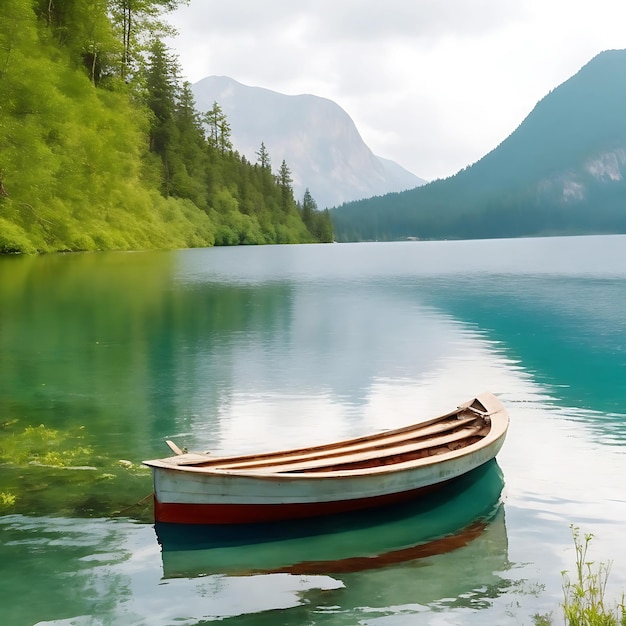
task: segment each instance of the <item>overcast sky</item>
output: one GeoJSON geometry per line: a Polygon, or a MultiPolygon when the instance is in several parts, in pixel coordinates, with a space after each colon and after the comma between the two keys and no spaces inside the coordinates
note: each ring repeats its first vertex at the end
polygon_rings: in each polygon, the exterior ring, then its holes
{"type": "Polygon", "coordinates": [[[226,75],[244,84],[263,87],[291,95],[306,93],[332,99],[352,117],[364,140],[376,155],[391,159],[426,180],[446,177],[481,158],[510,134],[545,94],[566,80],[603,49],[626,48],[626,0],[193,0],[168,17],[180,33],[171,43],[182,66],[184,78],[193,83],[209,75],[226,75]]]}

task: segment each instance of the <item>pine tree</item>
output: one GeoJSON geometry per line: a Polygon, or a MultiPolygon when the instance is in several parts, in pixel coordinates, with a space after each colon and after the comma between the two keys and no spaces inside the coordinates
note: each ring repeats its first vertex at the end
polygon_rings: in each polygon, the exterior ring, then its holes
{"type": "Polygon", "coordinates": [[[285,213],[289,211],[290,207],[294,204],[291,172],[284,159],[283,159],[277,178],[277,182],[281,191],[281,207],[285,213]]]}
{"type": "Polygon", "coordinates": [[[174,119],[177,130],[176,142],[171,146],[171,150],[176,159],[177,163],[172,184],[172,193],[179,197],[188,198],[203,210],[207,210],[207,186],[206,173],[209,166],[205,136],[200,115],[196,109],[195,103],[190,83],[185,81],[179,91],[174,113],[174,119]]]}
{"type": "Polygon", "coordinates": [[[309,231],[316,241],[321,242],[329,243],[334,240],[334,236],[332,220],[328,208],[321,212],[317,208],[317,204],[310,193],[308,187],[305,191],[301,208],[301,212],[302,220],[309,231]]]}
{"type": "Polygon", "coordinates": [[[150,42],[156,37],[161,37],[174,34],[174,29],[160,18],[163,14],[174,10],[182,4],[188,4],[189,0],[108,0],[109,10],[117,34],[121,45],[121,52],[119,62],[119,73],[124,80],[134,77],[141,67],[143,55],[150,47],[150,42]]]}
{"type": "Polygon", "coordinates": [[[308,188],[306,188],[303,199],[302,207],[301,211],[302,219],[309,231],[313,233],[314,221],[314,214],[317,210],[317,205],[315,201],[312,197],[310,192],[308,188]]]}
{"type": "Polygon", "coordinates": [[[269,154],[265,146],[264,142],[262,142],[259,151],[256,152],[257,158],[258,156],[257,162],[262,169],[269,169],[271,166],[271,162],[269,154]]]}
{"type": "Polygon", "coordinates": [[[208,128],[207,140],[210,147],[219,152],[223,155],[232,150],[231,133],[231,128],[226,116],[218,103],[214,102],[212,108],[204,114],[203,119],[208,128]]]}
{"type": "Polygon", "coordinates": [[[165,195],[171,195],[174,166],[171,158],[173,144],[177,140],[178,130],[175,123],[176,100],[177,94],[177,63],[160,39],[156,39],[152,42],[147,63],[146,78],[147,104],[153,114],[150,132],[150,149],[161,157],[163,168],[162,188],[165,195]]]}

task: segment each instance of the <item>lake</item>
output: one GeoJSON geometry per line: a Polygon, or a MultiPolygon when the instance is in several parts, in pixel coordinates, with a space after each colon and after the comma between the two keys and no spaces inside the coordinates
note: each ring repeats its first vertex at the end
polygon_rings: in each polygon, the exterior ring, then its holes
{"type": "Polygon", "coordinates": [[[626,235],[511,240],[345,244],[224,248],[158,252],[82,254],[0,259],[0,556],[2,624],[10,625],[196,625],[212,623],[263,625],[533,624],[533,615],[550,613],[560,623],[562,571],[576,568],[571,524],[593,535],[589,557],[597,563],[613,560],[606,596],[617,602],[626,586],[626,235]],[[194,450],[235,453],[313,444],[379,431],[436,415],[487,389],[500,397],[511,417],[510,432],[497,460],[427,501],[381,511],[274,528],[264,537],[216,536],[205,529],[160,529],[152,524],[151,477],[140,461],[168,455],[165,438],[194,450]]]}

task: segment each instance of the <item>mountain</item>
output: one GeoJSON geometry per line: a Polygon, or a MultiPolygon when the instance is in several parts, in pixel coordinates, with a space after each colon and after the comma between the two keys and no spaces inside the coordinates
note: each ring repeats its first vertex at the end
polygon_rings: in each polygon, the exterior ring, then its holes
{"type": "Polygon", "coordinates": [[[439,180],[414,190],[348,203],[334,210],[332,214],[338,240],[422,238],[463,238],[508,237],[559,234],[626,233],[626,50],[610,50],[597,55],[575,75],[544,97],[516,130],[496,148],[476,163],[445,180],[439,180]]]}
{"type": "Polygon", "coordinates": [[[290,96],[263,88],[247,86],[225,76],[209,76],[191,86],[199,111],[209,110],[216,101],[226,115],[231,128],[231,137],[234,148],[253,163],[257,161],[257,153],[263,141],[271,159],[273,171],[277,171],[284,159],[291,170],[295,197],[301,199],[307,187],[320,209],[339,205],[348,201],[418,187],[426,182],[392,161],[376,157],[363,141],[353,121],[343,109],[330,100],[311,95],[290,96]]]}

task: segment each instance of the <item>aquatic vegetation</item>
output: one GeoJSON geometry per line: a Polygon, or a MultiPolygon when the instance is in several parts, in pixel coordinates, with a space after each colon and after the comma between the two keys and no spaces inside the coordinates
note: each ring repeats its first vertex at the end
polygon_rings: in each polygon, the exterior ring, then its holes
{"type": "Polygon", "coordinates": [[[4,492],[0,491],[0,511],[7,509],[15,505],[17,498],[15,495],[9,492],[4,492]]]}
{"type": "Polygon", "coordinates": [[[0,422],[0,465],[5,470],[0,475],[0,515],[9,511],[26,514],[53,514],[75,516],[125,515],[148,520],[151,514],[151,502],[145,500],[146,494],[151,493],[148,468],[132,462],[109,457],[89,443],[91,438],[84,426],[65,429],[55,429],[43,424],[23,426],[18,419],[0,422]]]}
{"type": "Polygon", "coordinates": [[[54,467],[63,467],[82,466],[86,465],[93,455],[93,448],[85,445],[77,445],[76,442],[84,439],[84,427],[80,427],[78,433],[68,433],[64,434],[57,430],[49,428],[42,424],[38,426],[28,426],[22,430],[16,432],[15,428],[17,421],[13,420],[3,424],[0,430],[0,463],[14,465],[37,464],[54,467]]]}

